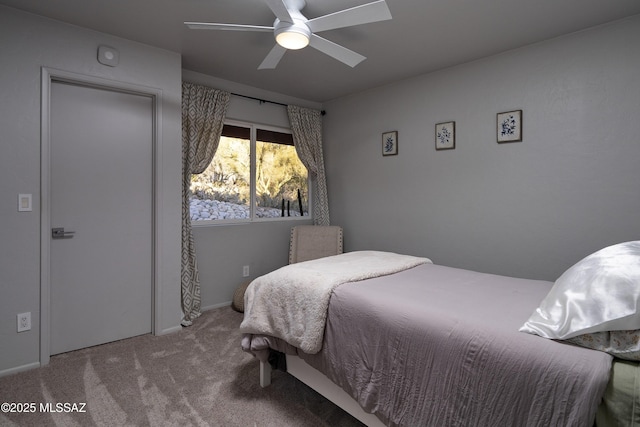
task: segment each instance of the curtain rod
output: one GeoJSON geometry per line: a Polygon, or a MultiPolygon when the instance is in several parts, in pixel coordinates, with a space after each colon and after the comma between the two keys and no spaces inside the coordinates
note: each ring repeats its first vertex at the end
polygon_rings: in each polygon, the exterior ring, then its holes
{"type": "MultiPolygon", "coordinates": [[[[289,105],[283,103],[272,101],[266,100],[259,98],[254,97],[235,93],[231,93],[231,95],[242,97],[248,99],[255,100],[262,104],[263,103],[269,103],[286,107],[289,105]]],[[[327,113],[323,110],[321,110],[321,115],[323,116],[327,113]]]]}

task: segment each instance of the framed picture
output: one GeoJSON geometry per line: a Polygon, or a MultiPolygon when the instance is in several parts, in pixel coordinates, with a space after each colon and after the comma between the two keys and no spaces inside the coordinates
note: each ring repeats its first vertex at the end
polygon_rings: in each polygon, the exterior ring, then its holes
{"type": "Polygon", "coordinates": [[[389,131],[391,132],[386,132],[382,134],[382,156],[397,155],[398,153],[398,131],[389,131]]]}
{"type": "Polygon", "coordinates": [[[522,110],[515,110],[513,111],[505,112],[497,114],[497,143],[514,142],[518,142],[522,141],[522,110]]]}
{"type": "Polygon", "coordinates": [[[455,149],[455,121],[441,123],[435,124],[435,146],[436,150],[440,150],[455,149]]]}

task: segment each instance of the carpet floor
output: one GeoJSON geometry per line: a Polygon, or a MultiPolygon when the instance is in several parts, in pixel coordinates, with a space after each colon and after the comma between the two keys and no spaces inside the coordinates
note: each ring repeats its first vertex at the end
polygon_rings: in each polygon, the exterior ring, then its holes
{"type": "Polygon", "coordinates": [[[5,412],[5,405],[0,413],[0,426],[247,426],[329,426],[362,427],[361,423],[293,377],[283,372],[274,371],[272,385],[263,389],[259,387],[259,362],[240,348],[241,335],[238,329],[243,315],[227,307],[206,311],[193,325],[176,333],[162,336],[145,335],[54,356],[48,366],[0,378],[0,402],[16,403],[11,409],[33,412],[5,412]]]}

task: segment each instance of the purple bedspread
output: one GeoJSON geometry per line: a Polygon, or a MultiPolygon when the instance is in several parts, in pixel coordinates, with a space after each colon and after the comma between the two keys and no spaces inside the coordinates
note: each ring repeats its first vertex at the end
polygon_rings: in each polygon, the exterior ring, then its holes
{"type": "MultiPolygon", "coordinates": [[[[298,354],[355,398],[367,412],[374,413],[388,426],[592,426],[597,408],[608,381],[612,358],[608,354],[517,332],[552,286],[550,282],[510,278],[435,265],[425,264],[393,275],[340,285],[331,297],[322,351],[315,355],[298,354]]],[[[276,339],[255,337],[250,345],[254,351],[266,343],[281,351],[295,352],[276,339]]]]}

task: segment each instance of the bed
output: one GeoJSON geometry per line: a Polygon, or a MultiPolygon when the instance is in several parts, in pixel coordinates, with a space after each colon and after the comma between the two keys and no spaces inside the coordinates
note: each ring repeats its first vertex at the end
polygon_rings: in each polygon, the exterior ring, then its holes
{"type": "Polygon", "coordinates": [[[255,280],[245,293],[245,317],[241,326],[243,349],[257,357],[261,364],[261,385],[268,385],[271,366],[286,365],[288,371],[368,425],[407,426],[500,426],[592,426],[598,414],[598,425],[615,425],[621,418],[620,412],[638,411],[638,383],[628,383],[629,372],[638,372],[636,362],[626,361],[622,369],[614,369],[619,362],[608,352],[594,350],[565,340],[549,339],[520,330],[555,288],[552,282],[506,277],[436,265],[428,259],[375,251],[358,251],[288,266],[255,280]],[[614,378],[624,379],[625,387],[614,387],[614,378]]]}

